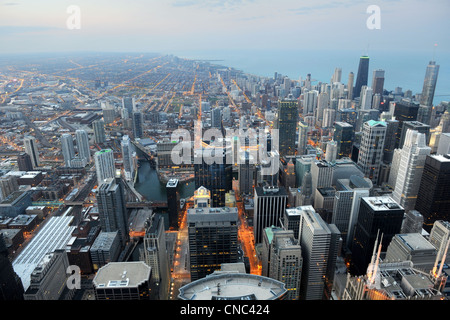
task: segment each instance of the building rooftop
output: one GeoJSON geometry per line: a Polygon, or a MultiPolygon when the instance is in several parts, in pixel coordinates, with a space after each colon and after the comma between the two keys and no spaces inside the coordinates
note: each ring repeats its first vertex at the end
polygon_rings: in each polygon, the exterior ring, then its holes
{"type": "Polygon", "coordinates": [[[379,211],[392,210],[405,209],[402,207],[389,196],[380,196],[378,197],[363,197],[362,200],[366,202],[374,211],[379,211]]]}
{"type": "Polygon", "coordinates": [[[411,250],[435,250],[435,247],[419,233],[409,233],[405,234],[397,234],[396,237],[397,237],[411,250]]]}
{"type": "Polygon", "coordinates": [[[277,300],[283,297],[288,292],[285,288],[285,284],[279,281],[266,277],[250,274],[231,272],[216,272],[204,278],[192,282],[180,288],[178,298],[182,300],[277,300]]]}
{"type": "Polygon", "coordinates": [[[142,261],[134,261],[130,262],[111,262],[99,269],[93,280],[93,284],[97,289],[102,288],[115,288],[136,287],[150,280],[151,268],[142,261]]]}

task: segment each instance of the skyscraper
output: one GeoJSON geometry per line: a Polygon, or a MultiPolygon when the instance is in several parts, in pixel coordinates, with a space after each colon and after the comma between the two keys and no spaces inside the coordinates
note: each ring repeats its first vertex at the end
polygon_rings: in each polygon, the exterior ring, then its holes
{"type": "Polygon", "coordinates": [[[276,121],[275,128],[279,130],[279,150],[280,156],[286,156],[295,154],[296,146],[296,134],[298,118],[298,102],[294,99],[287,99],[278,101],[278,113],[276,121]]]}
{"type": "Polygon", "coordinates": [[[24,138],[24,142],[25,152],[30,156],[32,164],[34,169],[38,168],[40,165],[39,153],[37,147],[36,139],[32,136],[28,136],[24,138]]]}
{"type": "Polygon", "coordinates": [[[393,115],[398,122],[398,129],[396,137],[395,149],[400,147],[400,141],[403,128],[403,123],[407,121],[417,121],[418,119],[419,105],[415,103],[403,100],[394,104],[394,110],[393,115]]]}
{"type": "Polygon", "coordinates": [[[429,232],[432,227],[434,222],[438,220],[450,220],[450,155],[428,155],[426,159],[416,201],[415,209],[421,213],[424,217],[424,229],[429,232]]]}
{"type": "Polygon", "coordinates": [[[106,178],[115,178],[115,168],[113,152],[111,149],[103,149],[96,152],[94,155],[95,164],[98,184],[99,186],[106,178]]]}
{"type": "Polygon", "coordinates": [[[302,206],[295,208],[299,213],[300,217],[299,243],[301,247],[303,260],[301,280],[300,300],[321,300],[328,295],[333,281],[336,261],[338,253],[340,233],[334,225],[327,224],[314,209],[312,206],[302,206]]]}
{"type": "Polygon", "coordinates": [[[202,186],[206,187],[211,192],[212,207],[225,207],[225,194],[232,189],[232,162],[228,163],[227,159],[231,158],[229,148],[211,148],[204,148],[194,151],[195,188],[197,189],[202,186]],[[208,152],[211,151],[211,158],[208,153],[208,152]]]}
{"type": "Polygon", "coordinates": [[[386,123],[382,121],[377,121],[371,120],[363,123],[363,130],[357,164],[361,169],[366,177],[372,180],[373,184],[378,184],[378,179],[383,153],[384,142],[386,133],[386,123]]]}
{"type": "Polygon", "coordinates": [[[246,151],[242,151],[240,155],[240,159],[238,171],[239,190],[241,194],[253,194],[253,189],[255,185],[256,168],[255,165],[256,161],[250,153],[246,151]]]}
{"type": "Polygon", "coordinates": [[[78,151],[79,158],[84,159],[85,159],[88,164],[91,160],[91,157],[89,145],[89,140],[88,133],[84,130],[76,130],[76,140],[78,151]]]}
{"type": "Polygon", "coordinates": [[[297,154],[300,155],[304,155],[307,153],[306,146],[307,148],[308,138],[308,125],[305,123],[301,121],[300,121],[298,125],[299,126],[298,137],[298,149],[297,154]]]}
{"type": "Polygon", "coordinates": [[[33,166],[32,164],[30,155],[26,153],[22,153],[18,155],[17,160],[19,171],[31,171],[33,170],[33,166]]]}
{"type": "Polygon", "coordinates": [[[288,195],[284,187],[255,187],[254,206],[254,229],[255,243],[262,243],[262,238],[263,230],[268,227],[272,226],[280,226],[280,220],[283,215],[287,205],[288,199],[288,195]]]}
{"type": "Polygon", "coordinates": [[[357,222],[355,228],[354,239],[352,245],[352,254],[351,269],[352,274],[356,274],[360,275],[365,273],[370,262],[372,255],[375,242],[378,236],[382,236],[382,251],[386,251],[388,245],[394,235],[400,232],[404,214],[404,209],[400,206],[389,196],[382,196],[380,197],[363,197],[361,200],[357,222]]]}
{"type": "Polygon", "coordinates": [[[427,67],[424,80],[420,104],[426,106],[431,107],[433,106],[433,102],[436,85],[440,66],[436,65],[436,61],[430,61],[427,67]]]}
{"type": "Polygon", "coordinates": [[[416,121],[404,121],[402,127],[401,135],[400,138],[399,147],[397,148],[402,148],[404,144],[408,129],[413,130],[426,134],[425,135],[425,142],[428,146],[430,139],[431,135],[430,130],[430,126],[426,124],[416,121]]]}
{"type": "Polygon", "coordinates": [[[353,93],[354,85],[353,87],[354,81],[354,73],[350,71],[348,79],[347,88],[348,92],[347,99],[352,100],[353,98],[353,93]]]}
{"type": "Polygon", "coordinates": [[[339,159],[345,157],[350,157],[351,155],[353,142],[354,130],[353,126],[345,122],[337,121],[334,125],[334,135],[333,139],[337,144],[337,158],[339,159]]]}
{"type": "Polygon", "coordinates": [[[8,257],[8,251],[4,237],[2,233],[0,233],[0,301],[11,300],[23,300],[24,287],[20,278],[16,273],[11,262],[8,257]]]}
{"type": "Polygon", "coordinates": [[[189,244],[189,254],[191,281],[194,281],[203,278],[221,268],[221,264],[226,263],[238,263],[238,214],[237,207],[196,207],[188,209],[187,215],[188,232],[189,244]]]}
{"type": "Polygon", "coordinates": [[[385,75],[385,71],[381,69],[377,69],[373,71],[372,85],[371,89],[372,87],[373,94],[377,94],[383,95],[384,85],[385,75]]]}
{"type": "Polygon", "coordinates": [[[178,230],[179,225],[180,199],[180,195],[178,183],[179,181],[176,179],[170,179],[166,185],[166,190],[168,209],[169,227],[173,230],[178,230]]]}
{"type": "Polygon", "coordinates": [[[121,142],[122,156],[124,172],[125,172],[125,178],[129,181],[134,181],[134,177],[136,166],[136,154],[134,146],[131,141],[128,135],[124,135],[121,142]]]}
{"type": "Polygon", "coordinates": [[[133,133],[134,139],[143,138],[143,128],[144,120],[142,112],[136,111],[131,115],[133,115],[132,119],[133,127],[133,133]]]}
{"type": "Polygon", "coordinates": [[[270,262],[268,275],[270,278],[278,280],[285,283],[288,293],[285,299],[288,300],[299,300],[301,278],[303,261],[302,254],[302,249],[295,238],[292,230],[286,230],[288,231],[282,230],[275,230],[272,234],[270,245],[270,262]]]}
{"type": "Polygon", "coordinates": [[[129,238],[128,218],[124,191],[120,176],[106,179],[99,185],[97,193],[97,199],[100,225],[103,232],[111,232],[118,231],[120,237],[122,248],[126,244],[129,238]]]}
{"type": "Polygon", "coordinates": [[[106,141],[106,137],[104,125],[104,120],[100,119],[100,120],[93,121],[92,125],[94,134],[94,142],[97,143],[103,143],[106,141]]]}
{"type": "Polygon", "coordinates": [[[415,130],[408,129],[406,136],[404,145],[399,154],[398,168],[394,168],[397,170],[395,187],[392,197],[399,204],[407,211],[414,209],[419,188],[419,182],[421,178],[426,158],[431,153],[431,148],[426,145],[426,135],[415,130]]]}
{"type": "Polygon", "coordinates": [[[72,160],[75,156],[75,151],[74,147],[73,138],[71,134],[66,133],[61,136],[61,147],[65,165],[67,167],[71,167],[71,162],[72,160]]]}
{"type": "Polygon", "coordinates": [[[360,95],[362,86],[367,86],[368,82],[369,59],[369,57],[367,56],[361,56],[360,58],[357,76],[356,79],[355,86],[353,90],[353,98],[359,97],[360,95]]]}

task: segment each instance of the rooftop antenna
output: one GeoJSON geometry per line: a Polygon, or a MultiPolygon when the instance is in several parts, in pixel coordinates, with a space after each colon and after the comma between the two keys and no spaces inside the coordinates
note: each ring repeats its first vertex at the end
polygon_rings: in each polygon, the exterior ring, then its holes
{"type": "Polygon", "coordinates": [[[435,60],[436,49],[438,45],[436,42],[433,47],[433,57],[432,61],[436,61],[435,60]]]}

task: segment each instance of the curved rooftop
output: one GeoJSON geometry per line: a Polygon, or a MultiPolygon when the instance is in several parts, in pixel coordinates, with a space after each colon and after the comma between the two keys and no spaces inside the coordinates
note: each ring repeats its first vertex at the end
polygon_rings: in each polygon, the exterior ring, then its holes
{"type": "Polygon", "coordinates": [[[287,292],[284,283],[267,277],[243,273],[229,272],[222,272],[218,271],[206,277],[192,282],[180,288],[178,298],[182,300],[278,300],[283,299],[287,292]]]}

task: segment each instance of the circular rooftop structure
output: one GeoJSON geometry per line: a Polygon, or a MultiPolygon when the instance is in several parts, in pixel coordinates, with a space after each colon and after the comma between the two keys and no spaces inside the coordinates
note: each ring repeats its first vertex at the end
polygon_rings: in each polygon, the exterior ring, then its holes
{"type": "Polygon", "coordinates": [[[284,283],[268,277],[243,273],[227,272],[215,272],[207,277],[194,281],[180,288],[178,298],[182,300],[282,300],[287,293],[284,283]]]}

